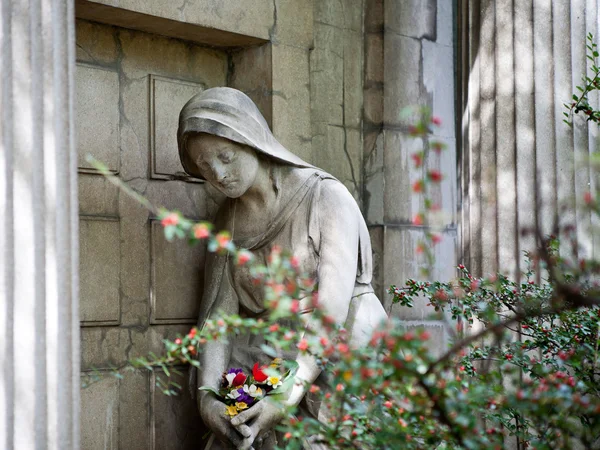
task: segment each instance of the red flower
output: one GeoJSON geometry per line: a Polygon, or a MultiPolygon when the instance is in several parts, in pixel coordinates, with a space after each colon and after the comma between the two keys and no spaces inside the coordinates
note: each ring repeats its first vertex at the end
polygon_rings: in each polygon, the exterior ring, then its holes
{"type": "Polygon", "coordinates": [[[193,328],[192,328],[188,334],[188,337],[191,339],[193,339],[197,332],[197,328],[195,327],[193,328]]]}
{"type": "Polygon", "coordinates": [[[270,332],[275,332],[279,330],[279,326],[278,324],[274,324],[270,326],[269,329],[270,332]]]}
{"type": "Polygon", "coordinates": [[[423,225],[424,222],[424,218],[422,213],[419,213],[415,215],[413,219],[413,224],[416,225],[423,225]]]}
{"type": "Polygon", "coordinates": [[[299,312],[299,300],[295,299],[293,299],[291,304],[290,311],[295,314],[299,312]]]}
{"type": "Polygon", "coordinates": [[[237,255],[237,264],[240,265],[244,265],[249,261],[251,260],[253,256],[251,252],[247,250],[240,250],[237,255]]]}
{"type": "Polygon", "coordinates": [[[242,372],[241,372],[236,375],[231,384],[233,385],[231,386],[240,386],[244,384],[247,378],[247,376],[242,372]]]}
{"type": "Polygon", "coordinates": [[[286,434],[285,432],[284,439],[290,439],[292,437],[292,433],[291,432],[287,432],[286,434]]]}
{"type": "Polygon", "coordinates": [[[428,173],[428,178],[433,182],[439,182],[441,181],[443,177],[440,171],[436,170],[430,170],[428,173]]]}
{"type": "Polygon", "coordinates": [[[419,254],[423,254],[425,251],[425,246],[423,244],[419,243],[416,248],[416,253],[419,254]]]}
{"type": "Polygon", "coordinates": [[[339,393],[340,392],[344,390],[344,386],[342,384],[338,384],[336,387],[336,389],[339,393]]]}
{"type": "Polygon", "coordinates": [[[308,348],[308,343],[306,339],[301,339],[297,346],[299,350],[304,351],[306,351],[308,348]]]}
{"type": "Polygon", "coordinates": [[[442,241],[440,240],[442,239],[440,234],[432,234],[431,236],[431,240],[434,245],[442,241]]]}
{"type": "Polygon", "coordinates": [[[164,217],[161,221],[161,223],[163,227],[170,226],[174,226],[178,224],[179,222],[179,215],[176,213],[169,213],[168,215],[164,217]]]}
{"type": "Polygon", "coordinates": [[[267,368],[266,367],[266,366],[259,367],[257,362],[253,367],[252,372],[254,378],[257,382],[261,383],[267,380],[268,376],[268,375],[263,372],[263,369],[267,368]]]}
{"type": "Polygon", "coordinates": [[[393,404],[392,402],[388,400],[389,401],[384,402],[384,406],[387,408],[392,408],[393,404]]]}
{"type": "Polygon", "coordinates": [[[341,343],[339,344],[338,344],[337,348],[340,353],[345,353],[349,352],[349,347],[347,344],[341,343]]]}
{"type": "Polygon", "coordinates": [[[432,149],[438,154],[440,154],[443,149],[446,148],[446,144],[443,143],[438,141],[434,141],[430,143],[432,149]]]}
{"type": "Polygon", "coordinates": [[[224,232],[220,232],[216,235],[216,239],[218,244],[221,249],[226,248],[229,244],[231,240],[229,233],[222,231],[224,232]]]}
{"type": "Polygon", "coordinates": [[[413,182],[412,188],[413,192],[418,193],[419,193],[423,192],[424,184],[425,183],[421,180],[417,180],[414,184],[413,182]]]}
{"type": "Polygon", "coordinates": [[[412,159],[416,168],[418,168],[422,166],[423,161],[423,157],[421,152],[417,152],[419,153],[413,153],[411,156],[412,159]]]}
{"type": "Polygon", "coordinates": [[[591,192],[588,191],[584,193],[584,202],[589,205],[590,204],[593,202],[593,197],[591,193],[591,192]]]}
{"type": "Polygon", "coordinates": [[[195,225],[194,224],[193,231],[194,237],[197,239],[204,239],[210,236],[210,230],[206,223],[200,223],[195,225]]]}
{"type": "Polygon", "coordinates": [[[319,391],[321,389],[318,386],[313,384],[313,386],[312,384],[309,390],[310,393],[315,393],[319,391]]]}
{"type": "Polygon", "coordinates": [[[177,345],[181,345],[182,341],[180,338],[176,338],[174,342],[177,345]]]}
{"type": "Polygon", "coordinates": [[[290,265],[295,269],[299,267],[300,261],[299,263],[299,258],[295,256],[292,256],[290,259],[290,265]]]}
{"type": "Polygon", "coordinates": [[[437,116],[432,116],[431,119],[431,123],[437,126],[440,126],[442,123],[441,118],[440,118],[437,116]]]}

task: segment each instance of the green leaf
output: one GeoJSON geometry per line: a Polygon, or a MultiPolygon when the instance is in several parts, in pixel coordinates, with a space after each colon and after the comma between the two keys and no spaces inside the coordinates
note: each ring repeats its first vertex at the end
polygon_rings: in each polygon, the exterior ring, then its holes
{"type": "Polygon", "coordinates": [[[268,345],[262,344],[260,348],[265,354],[273,358],[275,358],[278,356],[276,350],[268,345]]]}
{"type": "Polygon", "coordinates": [[[218,397],[220,397],[220,394],[218,390],[212,387],[208,386],[202,386],[197,389],[200,391],[206,391],[210,392],[214,394],[218,397]]]}

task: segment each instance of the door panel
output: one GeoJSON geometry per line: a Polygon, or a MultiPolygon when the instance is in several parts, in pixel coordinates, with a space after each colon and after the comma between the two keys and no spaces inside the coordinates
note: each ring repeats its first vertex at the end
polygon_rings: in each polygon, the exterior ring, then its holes
{"type": "Polygon", "coordinates": [[[105,374],[101,380],[82,390],[82,448],[165,449],[197,448],[205,432],[195,406],[186,390],[176,397],[165,397],[155,385],[155,374],[123,372],[122,380],[111,376],[109,368],[122,366],[127,359],[162,350],[162,340],[186,332],[196,320],[202,287],[204,252],[202,247],[189,248],[183,243],[167,243],[155,217],[100,176],[84,157],[89,154],[102,161],[118,176],[156,205],[178,210],[190,217],[201,219],[213,217],[220,198],[203,183],[184,174],[177,153],[176,134],[179,109],[193,94],[209,87],[227,85],[228,55],[224,52],[160,36],[82,21],[77,21],[77,98],[76,102],[79,161],[80,235],[81,262],[80,275],[82,370],[88,375],[93,368],[105,374]]]}

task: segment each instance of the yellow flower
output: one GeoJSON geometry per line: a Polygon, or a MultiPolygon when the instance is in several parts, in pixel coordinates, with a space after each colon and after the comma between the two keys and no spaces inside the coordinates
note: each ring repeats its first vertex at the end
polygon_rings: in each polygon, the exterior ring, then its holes
{"type": "Polygon", "coordinates": [[[230,406],[226,406],[226,415],[233,417],[237,415],[238,414],[238,410],[236,406],[234,405],[230,406]]]}
{"type": "Polygon", "coordinates": [[[244,402],[237,402],[236,401],[235,406],[239,412],[240,411],[244,410],[248,408],[248,405],[244,402]]]}

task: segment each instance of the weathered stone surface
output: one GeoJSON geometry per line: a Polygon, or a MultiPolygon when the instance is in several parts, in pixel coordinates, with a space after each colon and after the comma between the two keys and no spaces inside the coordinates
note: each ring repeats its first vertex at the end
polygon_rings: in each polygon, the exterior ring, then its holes
{"type": "Polygon", "coordinates": [[[302,47],[307,49],[312,45],[313,39],[313,0],[296,0],[292,1],[286,0],[275,0],[275,3],[277,12],[273,38],[275,42],[288,45],[302,47]]]}
{"type": "Polygon", "coordinates": [[[384,9],[383,0],[365,0],[364,25],[365,32],[368,33],[376,32],[378,33],[383,31],[384,17],[384,9]]]}
{"type": "Polygon", "coordinates": [[[311,160],[312,153],[311,142],[311,124],[310,117],[307,113],[310,109],[310,88],[309,55],[308,50],[282,45],[272,47],[273,61],[273,121],[272,130],[276,138],[287,148],[301,158],[311,160]]]}
{"type": "Polygon", "coordinates": [[[261,112],[268,124],[272,127],[272,77],[273,73],[272,58],[272,48],[271,44],[237,50],[231,54],[230,67],[228,83],[232,87],[240,90],[249,96],[255,103],[261,112]]]}
{"type": "Polygon", "coordinates": [[[344,28],[358,32],[362,32],[363,26],[363,1],[349,0],[341,0],[343,10],[344,28]]]}
{"type": "MultiPolygon", "coordinates": [[[[424,239],[424,231],[421,227],[405,226],[389,226],[385,228],[383,266],[383,281],[385,289],[393,284],[401,285],[409,278],[422,279],[421,270],[426,267],[425,257],[416,253],[415,249],[419,241],[424,239]]],[[[447,281],[455,277],[456,271],[454,266],[457,256],[457,243],[455,231],[447,231],[442,233],[442,241],[434,247],[434,254],[436,263],[432,269],[431,280],[447,281]]],[[[431,307],[427,306],[428,301],[424,299],[415,299],[413,308],[394,306],[392,310],[394,315],[405,320],[427,320],[432,318],[435,312],[431,307]]]]}
{"type": "Polygon", "coordinates": [[[383,107],[384,109],[383,88],[381,85],[373,85],[363,90],[364,119],[369,126],[383,126],[383,107]]]}
{"type": "Polygon", "coordinates": [[[421,42],[412,38],[406,37],[391,33],[386,33],[385,37],[384,56],[385,60],[384,69],[384,124],[397,126],[401,124],[400,114],[403,108],[418,104],[426,104],[423,93],[422,82],[420,75],[422,73],[421,42]]]}
{"type": "MultiPolygon", "coordinates": [[[[384,15],[385,19],[385,29],[401,35],[419,39],[423,38],[434,41],[436,40],[436,13],[438,0],[423,0],[419,1],[388,1],[384,2],[385,11],[384,15]]],[[[449,3],[447,0],[441,0],[449,3]]]]}
{"type": "Polygon", "coordinates": [[[204,266],[205,247],[201,246],[191,247],[184,241],[169,242],[165,240],[162,226],[157,222],[152,222],[151,229],[151,269],[152,273],[151,290],[151,323],[196,323],[200,301],[204,284],[200,269],[204,266]],[[176,271],[172,271],[174,267],[178,267],[176,271]]]}
{"type": "MultiPolygon", "coordinates": [[[[154,448],[169,450],[193,450],[198,449],[199,445],[205,442],[205,430],[198,426],[202,421],[195,402],[189,395],[165,396],[156,385],[156,377],[166,377],[158,371],[151,374],[151,380],[152,392],[151,396],[152,408],[155,412],[153,423],[153,433],[155,437],[154,448]]],[[[187,371],[184,367],[180,367],[181,375],[173,374],[172,380],[183,386],[187,385],[187,371]]]]}
{"type": "Polygon", "coordinates": [[[79,64],[76,69],[76,103],[75,112],[78,119],[78,166],[85,171],[96,172],[92,165],[85,158],[90,155],[102,162],[113,172],[118,172],[120,167],[119,128],[119,81],[117,72],[99,67],[88,66],[79,64]]]}
{"type": "Polygon", "coordinates": [[[364,35],[365,39],[365,83],[383,83],[384,79],[384,62],[383,53],[384,49],[383,40],[383,34],[379,33],[368,33],[364,35]]]}
{"type": "Polygon", "coordinates": [[[385,182],[384,201],[384,223],[407,224],[411,223],[414,215],[420,208],[418,196],[414,195],[411,188],[414,181],[424,174],[413,169],[413,162],[409,156],[414,153],[423,149],[423,141],[396,131],[384,130],[384,153],[383,166],[385,182]]]}
{"type": "Polygon", "coordinates": [[[185,103],[193,96],[205,88],[202,84],[181,81],[173,78],[159,77],[150,75],[150,88],[151,146],[150,150],[152,167],[151,168],[151,177],[158,179],[169,179],[175,176],[188,178],[178,158],[177,141],[173,138],[177,133],[179,112],[185,103]]]}
{"type": "MultiPolygon", "coordinates": [[[[210,44],[215,44],[224,38],[218,34],[214,37],[215,31],[210,35],[209,29],[226,31],[240,35],[244,35],[268,40],[274,23],[274,6],[272,0],[242,0],[231,3],[218,0],[190,0],[183,3],[180,7],[176,7],[172,4],[161,0],[77,0],[77,6],[78,16],[105,23],[114,23],[120,26],[132,25],[141,30],[157,33],[162,29],[164,34],[171,35],[168,31],[177,25],[186,28],[187,35],[174,35],[177,37],[192,40],[196,32],[198,41],[210,44]],[[193,24],[196,29],[187,30],[186,25],[193,24]],[[161,18],[171,22],[156,21],[161,18]],[[98,8],[102,6],[108,6],[113,8],[98,8]],[[134,16],[132,12],[140,14],[134,16]],[[123,24],[123,20],[129,20],[123,24]]],[[[235,41],[231,36],[228,45],[239,45],[245,41],[235,41]]]]}
{"type": "Polygon", "coordinates": [[[428,94],[431,99],[431,103],[433,114],[439,117],[442,121],[441,127],[436,130],[436,134],[450,139],[454,139],[455,133],[454,74],[453,70],[454,62],[453,48],[439,45],[428,41],[424,41],[422,49],[423,69],[423,85],[428,94]]]}
{"type": "MultiPolygon", "coordinates": [[[[150,414],[146,413],[149,409],[149,375],[147,371],[133,372],[123,372],[119,384],[119,426],[121,431],[119,434],[119,443],[122,448],[142,450],[152,448],[150,440],[151,433],[149,433],[151,418],[150,414]]],[[[153,447],[158,450],[158,447],[153,447]]]]}
{"type": "MultiPolygon", "coordinates": [[[[92,450],[100,450],[110,448],[117,448],[119,441],[119,380],[110,374],[105,372],[99,372],[105,377],[81,390],[81,414],[80,418],[81,422],[81,448],[92,450]]],[[[84,381],[88,378],[84,375],[83,379],[84,381]]]]}
{"type": "Polygon", "coordinates": [[[441,45],[450,46],[454,47],[453,27],[455,22],[455,18],[453,8],[453,2],[444,0],[437,0],[436,27],[436,38],[435,42],[441,45]]]}
{"type": "Polygon", "coordinates": [[[345,127],[353,127],[358,128],[362,124],[363,90],[363,80],[364,68],[363,37],[361,32],[346,30],[344,34],[344,58],[343,91],[344,113],[343,122],[345,127]]]}
{"type": "MultiPolygon", "coordinates": [[[[403,323],[404,326],[407,331],[412,330],[425,330],[429,332],[430,337],[424,344],[434,358],[440,358],[448,349],[448,345],[450,337],[445,323],[440,321],[429,321],[425,320],[423,321],[407,321],[403,323]]],[[[394,314],[394,310],[392,310],[392,314],[394,314]]]]}
{"type": "Polygon", "coordinates": [[[372,284],[374,291],[382,302],[386,311],[389,313],[390,301],[391,298],[387,295],[383,280],[383,275],[384,267],[383,263],[384,249],[384,234],[385,230],[382,225],[373,225],[369,227],[373,256],[373,275],[372,284]]]}
{"type": "Polygon", "coordinates": [[[105,177],[93,177],[79,177],[78,182],[79,206],[79,213],[83,215],[100,216],[105,216],[118,217],[118,188],[111,183],[105,177]]]}
{"type": "Polygon", "coordinates": [[[384,166],[384,135],[380,130],[367,133],[364,137],[364,148],[365,152],[363,165],[364,169],[364,183],[363,202],[365,218],[368,224],[380,224],[384,223],[384,193],[385,189],[384,166]]]}
{"type": "Polygon", "coordinates": [[[89,326],[95,326],[113,324],[118,324],[120,319],[120,281],[119,260],[120,256],[119,223],[117,219],[95,218],[88,218],[80,217],[80,224],[80,317],[82,322],[89,326]]]}
{"type": "Polygon", "coordinates": [[[314,19],[316,23],[332,25],[339,28],[344,28],[344,2],[337,0],[323,0],[314,2],[314,19]]]}

